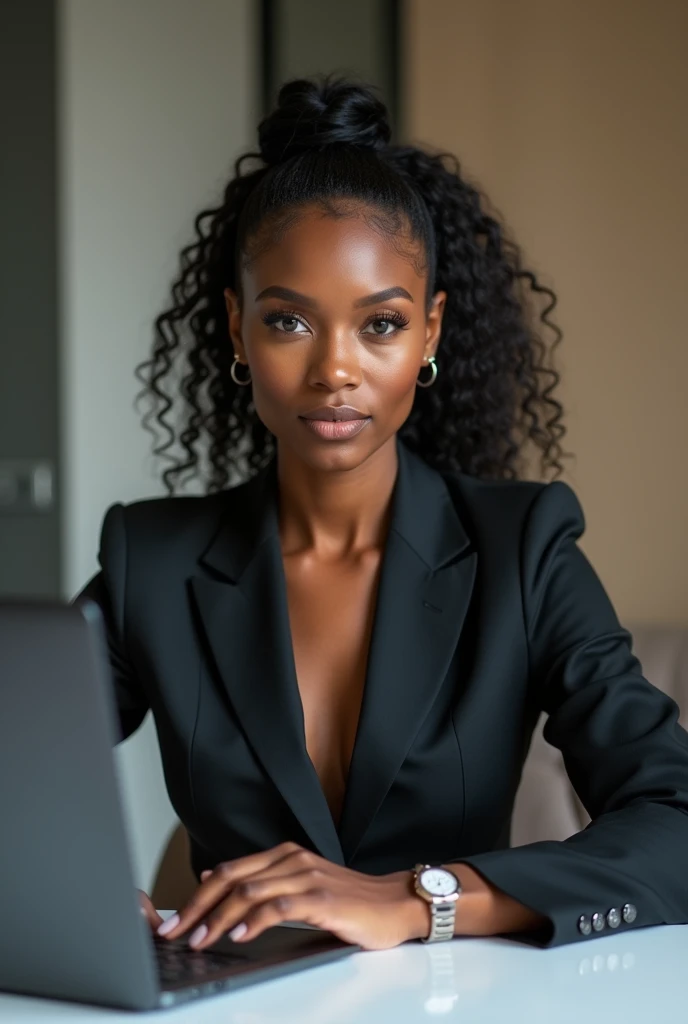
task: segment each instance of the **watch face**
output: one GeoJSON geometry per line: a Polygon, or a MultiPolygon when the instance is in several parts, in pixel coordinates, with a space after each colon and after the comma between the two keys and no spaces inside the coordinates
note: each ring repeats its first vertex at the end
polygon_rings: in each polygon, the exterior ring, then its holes
{"type": "Polygon", "coordinates": [[[457,892],[460,887],[456,878],[452,873],[441,868],[429,868],[420,873],[419,880],[424,889],[433,896],[446,896],[451,895],[457,892]]]}

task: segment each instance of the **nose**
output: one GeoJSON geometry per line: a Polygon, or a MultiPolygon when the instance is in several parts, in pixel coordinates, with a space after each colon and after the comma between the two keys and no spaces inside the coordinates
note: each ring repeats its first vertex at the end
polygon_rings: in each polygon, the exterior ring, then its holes
{"type": "Polygon", "coordinates": [[[357,339],[350,339],[341,334],[334,333],[321,335],[314,344],[308,374],[308,382],[310,386],[335,392],[344,388],[354,389],[361,384],[361,369],[358,354],[357,339]]]}

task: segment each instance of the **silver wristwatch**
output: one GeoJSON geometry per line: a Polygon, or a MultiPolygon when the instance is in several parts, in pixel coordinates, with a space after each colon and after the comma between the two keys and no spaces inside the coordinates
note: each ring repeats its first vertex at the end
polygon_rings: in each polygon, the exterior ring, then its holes
{"type": "Polygon", "coordinates": [[[457,902],[461,893],[461,885],[456,875],[445,868],[419,864],[415,866],[414,888],[416,893],[429,904],[431,916],[431,928],[428,936],[422,942],[434,942],[448,940],[454,937],[454,932],[457,902]]]}

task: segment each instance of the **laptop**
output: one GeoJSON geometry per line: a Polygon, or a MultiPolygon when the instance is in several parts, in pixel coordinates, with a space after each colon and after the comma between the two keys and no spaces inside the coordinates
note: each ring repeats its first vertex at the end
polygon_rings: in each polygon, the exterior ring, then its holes
{"type": "Polygon", "coordinates": [[[90,600],[74,605],[56,601],[0,598],[0,969],[0,990],[135,1010],[167,1007],[337,960],[359,949],[322,930],[290,926],[273,927],[251,942],[234,944],[225,936],[204,952],[188,947],[188,936],[172,941],[155,936],[142,914],[132,868],[114,758],[117,714],[108,656],[105,626],[99,607],[90,600]]]}

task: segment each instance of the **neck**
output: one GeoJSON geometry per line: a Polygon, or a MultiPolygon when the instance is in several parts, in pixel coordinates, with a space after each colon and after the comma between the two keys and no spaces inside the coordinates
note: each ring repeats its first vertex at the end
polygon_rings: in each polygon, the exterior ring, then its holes
{"type": "Polygon", "coordinates": [[[398,466],[395,434],[385,444],[355,469],[343,471],[322,471],[307,465],[292,451],[278,445],[277,458],[280,533],[284,555],[311,552],[316,556],[331,559],[355,556],[372,548],[382,548],[386,536],[391,508],[391,498],[398,466]]]}

